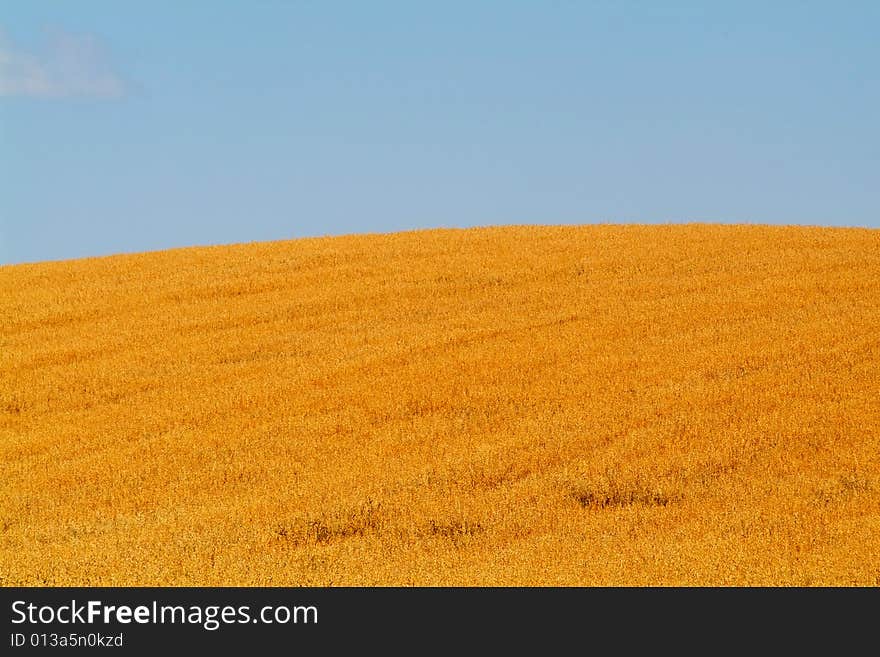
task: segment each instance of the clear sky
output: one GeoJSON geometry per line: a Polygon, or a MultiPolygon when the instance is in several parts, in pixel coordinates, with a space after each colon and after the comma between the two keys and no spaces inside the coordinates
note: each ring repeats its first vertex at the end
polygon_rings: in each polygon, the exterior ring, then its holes
{"type": "Polygon", "coordinates": [[[691,221],[880,226],[880,2],[707,2],[544,1],[338,2],[24,1],[0,0],[0,263],[48,260],[173,247],[431,227],[499,224],[691,221]]]}

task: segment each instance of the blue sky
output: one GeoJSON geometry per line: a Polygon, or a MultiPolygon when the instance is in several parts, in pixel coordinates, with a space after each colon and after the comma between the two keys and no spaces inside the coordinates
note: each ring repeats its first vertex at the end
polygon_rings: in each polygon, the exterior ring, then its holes
{"type": "Polygon", "coordinates": [[[49,260],[185,246],[448,226],[500,224],[691,221],[880,226],[880,2],[861,2],[476,2],[117,2],[5,2],[0,13],[0,263],[49,260]]]}

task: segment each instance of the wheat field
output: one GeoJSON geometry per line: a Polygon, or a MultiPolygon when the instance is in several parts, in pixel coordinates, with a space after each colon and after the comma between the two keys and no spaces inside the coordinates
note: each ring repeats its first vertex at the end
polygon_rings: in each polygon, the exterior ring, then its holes
{"type": "Polygon", "coordinates": [[[880,230],[688,224],[501,227],[303,239],[0,267],[0,585],[879,585],[880,581],[880,230]]]}

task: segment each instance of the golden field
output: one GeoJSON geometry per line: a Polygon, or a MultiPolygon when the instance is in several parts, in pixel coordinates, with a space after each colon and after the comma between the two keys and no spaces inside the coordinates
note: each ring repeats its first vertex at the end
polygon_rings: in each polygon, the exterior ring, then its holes
{"type": "Polygon", "coordinates": [[[0,585],[879,585],[880,581],[880,230],[696,225],[508,227],[306,239],[0,267],[0,585]]]}

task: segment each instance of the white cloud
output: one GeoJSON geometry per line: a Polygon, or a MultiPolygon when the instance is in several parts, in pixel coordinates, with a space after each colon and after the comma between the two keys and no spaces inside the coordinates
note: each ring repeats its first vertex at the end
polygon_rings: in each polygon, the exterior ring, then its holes
{"type": "Polygon", "coordinates": [[[26,52],[17,48],[0,33],[0,96],[57,98],[70,97],[117,98],[122,96],[125,90],[124,82],[111,70],[94,37],[86,35],[74,35],[54,30],[50,35],[48,44],[44,51],[37,53],[26,52]]]}

